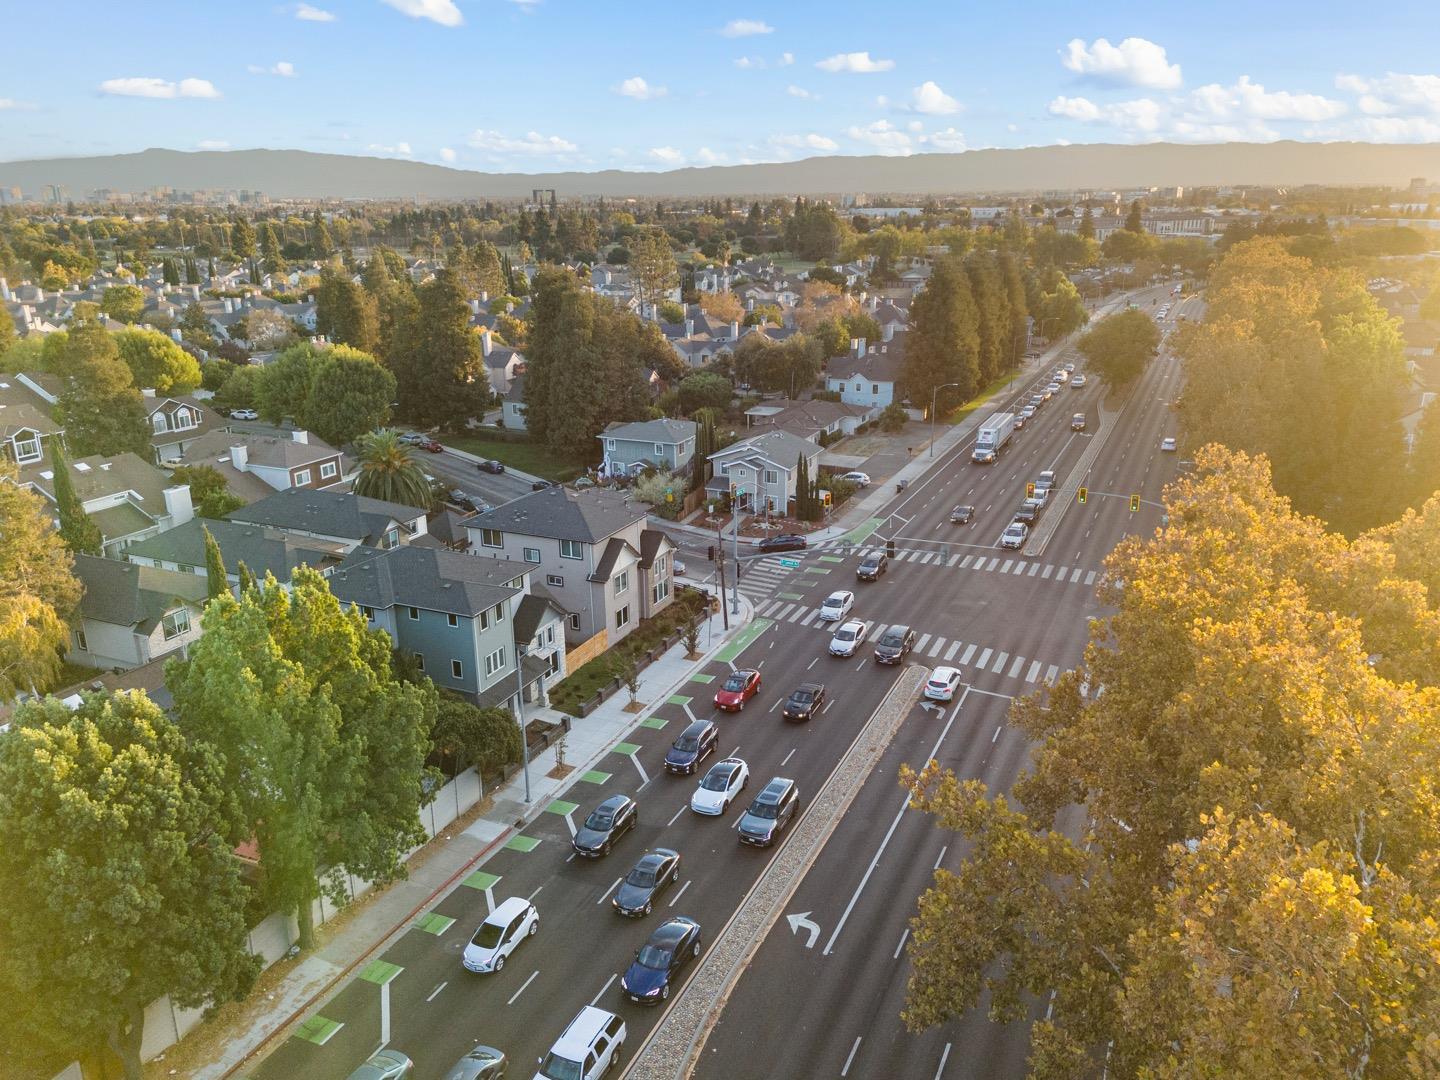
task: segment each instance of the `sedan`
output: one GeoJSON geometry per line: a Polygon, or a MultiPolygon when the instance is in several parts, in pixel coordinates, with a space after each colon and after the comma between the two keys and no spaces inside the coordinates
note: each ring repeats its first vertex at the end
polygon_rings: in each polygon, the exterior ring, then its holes
{"type": "Polygon", "coordinates": [[[230,417],[233,419],[249,421],[253,421],[258,419],[258,414],[255,409],[244,408],[231,410],[230,417]]]}
{"type": "Polygon", "coordinates": [[[350,1074],[348,1080],[399,1080],[410,1075],[414,1069],[413,1061],[404,1053],[394,1049],[384,1049],[374,1054],[350,1074]]]}
{"type": "Polygon", "coordinates": [[[823,621],[839,622],[844,620],[853,609],[855,598],[854,593],[846,590],[837,590],[831,594],[822,602],[819,613],[819,619],[823,621]]]}
{"type": "Polygon", "coordinates": [[[635,826],[638,819],[637,807],[634,800],[623,794],[617,794],[606,799],[587,817],[572,839],[572,845],[578,854],[588,857],[601,857],[609,854],[614,842],[635,826]]]}
{"type": "Polygon", "coordinates": [[[1071,362],[1067,362],[1062,367],[1067,374],[1073,374],[1076,367],[1075,363],[1071,362]]]}
{"type": "Polygon", "coordinates": [[[675,774],[687,775],[695,772],[700,761],[716,751],[718,744],[718,726],[711,720],[696,720],[685,728],[666,753],[664,764],[666,771],[675,774]]]}
{"type": "Polygon", "coordinates": [[[612,899],[612,906],[620,914],[629,917],[643,917],[652,911],[654,901],[679,878],[680,855],[672,849],[656,848],[644,854],[621,882],[612,899]]]}
{"type": "Polygon", "coordinates": [[[1048,400],[1051,397],[1059,391],[1060,387],[1059,383],[1051,381],[1045,388],[1044,392],[1048,400]]]}
{"type": "Polygon", "coordinates": [[[1070,373],[1062,368],[1052,373],[1052,381],[1062,384],[1068,381],[1070,377],[1070,373]]]}
{"type": "Polygon", "coordinates": [[[824,684],[814,683],[802,683],[787,699],[782,710],[783,719],[795,721],[808,721],[818,712],[826,699],[826,690],[824,684]]]}
{"type": "Polygon", "coordinates": [[[875,581],[888,570],[888,557],[882,552],[876,552],[866,556],[857,568],[856,573],[857,579],[864,581],[875,581]]]}
{"type": "Polygon", "coordinates": [[[884,664],[897,664],[903,662],[915,645],[917,638],[916,632],[904,625],[893,625],[885,630],[877,642],[874,652],[876,662],[884,664]]]}
{"type": "Polygon", "coordinates": [[[486,1045],[477,1045],[470,1051],[445,1074],[443,1080],[500,1080],[505,1074],[508,1060],[502,1051],[486,1045]]]}
{"type": "Polygon", "coordinates": [[[862,471],[852,471],[843,474],[838,478],[849,482],[860,488],[865,488],[869,486],[871,482],[870,476],[862,471]]]}
{"type": "Polygon", "coordinates": [[[478,503],[467,493],[458,488],[450,490],[448,494],[449,501],[463,509],[473,512],[478,509],[478,503]]]}
{"type": "Polygon", "coordinates": [[[1020,411],[1019,417],[1027,420],[1033,417],[1037,412],[1036,406],[1027,403],[1020,411]]]}
{"type": "Polygon", "coordinates": [[[439,442],[428,439],[416,444],[419,448],[433,454],[437,454],[442,452],[444,448],[439,442]]]}
{"type": "Polygon", "coordinates": [[[1037,490],[1043,490],[1048,491],[1054,488],[1056,483],[1056,473],[1052,470],[1045,470],[1040,473],[1035,482],[1037,490]]]}
{"type": "Polygon", "coordinates": [[[1072,418],[1072,431],[1082,431],[1086,430],[1087,422],[1085,413],[1075,413],[1072,418]]]}
{"type": "Polygon", "coordinates": [[[1087,380],[1087,376],[1082,373],[1073,376],[1070,384],[1073,389],[1079,389],[1085,387],[1087,380]]]}
{"type": "Polygon", "coordinates": [[[714,764],[701,781],[690,802],[691,811],[708,816],[718,816],[724,814],[731,803],[748,784],[748,764],[739,758],[726,758],[714,764]]]}
{"type": "Polygon", "coordinates": [[[808,545],[807,539],[803,536],[795,534],[786,534],[761,539],[756,546],[761,553],[772,553],[806,549],[808,545]]]}
{"type": "Polygon", "coordinates": [[[401,445],[417,445],[429,441],[429,437],[422,433],[418,432],[408,432],[399,436],[397,440],[401,445]]]}
{"type": "Polygon", "coordinates": [[[622,976],[621,989],[631,1000],[643,1004],[655,1004],[668,999],[671,986],[684,966],[699,955],[701,950],[701,927],[694,919],[679,915],[668,920],[654,932],[622,976]]]}
{"type": "Polygon", "coordinates": [[[868,633],[869,625],[862,620],[854,619],[844,623],[837,628],[829,644],[828,650],[831,656],[846,657],[853,657],[868,633]]]}
{"type": "Polygon", "coordinates": [[[1038,519],[1043,503],[1035,499],[1026,499],[1016,511],[1013,518],[1014,521],[1032,525],[1038,519]]]}
{"type": "Polygon", "coordinates": [[[1004,531],[1000,540],[1000,546],[1005,549],[1018,549],[1022,547],[1028,538],[1029,528],[1025,523],[1016,521],[1010,524],[1004,531]]]}
{"type": "Polygon", "coordinates": [[[1047,396],[1042,393],[1033,393],[1029,400],[1029,407],[1036,411],[1044,404],[1047,396]]]}
{"type": "Polygon", "coordinates": [[[496,460],[491,459],[478,463],[477,468],[481,471],[492,474],[502,474],[506,472],[504,464],[496,460]]]}
{"type": "Polygon", "coordinates": [[[1164,452],[1175,452],[1177,449],[1177,440],[1173,437],[1163,437],[1160,448],[1164,452]]]}
{"type": "Polygon", "coordinates": [[[714,697],[714,705],[723,711],[741,711],[748,700],[754,697],[761,685],[761,676],[758,670],[748,669],[741,669],[730,674],[714,697]]]}
{"type": "Polygon", "coordinates": [[[942,666],[935,668],[925,685],[923,695],[926,699],[940,701],[951,701],[959,687],[961,675],[960,669],[942,666]]]}
{"type": "Polygon", "coordinates": [[[973,524],[976,508],[972,505],[962,505],[954,507],[949,518],[950,523],[968,525],[973,524]]]}

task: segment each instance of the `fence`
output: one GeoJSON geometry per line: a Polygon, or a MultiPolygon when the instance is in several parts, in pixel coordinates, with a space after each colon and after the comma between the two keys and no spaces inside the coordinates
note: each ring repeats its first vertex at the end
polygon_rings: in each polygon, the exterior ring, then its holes
{"type": "Polygon", "coordinates": [[[567,650],[565,670],[569,673],[576,670],[605,651],[608,645],[608,631],[603,629],[585,641],[567,650]]]}

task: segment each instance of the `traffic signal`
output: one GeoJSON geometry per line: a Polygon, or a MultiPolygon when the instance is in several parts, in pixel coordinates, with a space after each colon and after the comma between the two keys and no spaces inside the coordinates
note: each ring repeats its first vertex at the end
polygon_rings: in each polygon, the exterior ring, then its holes
{"type": "Polygon", "coordinates": [[[1132,494],[1130,498],[1130,512],[1134,513],[1140,510],[1141,496],[1138,494],[1132,494]]]}
{"type": "Polygon", "coordinates": [[[1083,486],[1078,489],[1078,501],[1080,505],[1084,505],[1087,499],[1088,491],[1086,487],[1083,486]]]}
{"type": "Polygon", "coordinates": [[[708,548],[708,561],[714,562],[716,558],[716,549],[715,545],[710,545],[708,548]]]}
{"type": "Polygon", "coordinates": [[[1026,488],[1026,498],[1034,498],[1036,486],[1034,482],[1028,482],[1026,488]]]}
{"type": "Polygon", "coordinates": [[[888,558],[895,558],[896,554],[896,548],[894,540],[892,539],[886,541],[886,554],[888,558]]]}

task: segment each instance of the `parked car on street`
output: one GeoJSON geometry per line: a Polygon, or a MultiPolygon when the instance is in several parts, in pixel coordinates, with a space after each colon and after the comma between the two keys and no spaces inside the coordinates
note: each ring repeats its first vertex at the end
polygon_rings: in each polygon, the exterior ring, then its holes
{"type": "Polygon", "coordinates": [[[504,464],[496,460],[491,459],[478,463],[477,468],[481,471],[492,474],[502,474],[506,471],[504,464]]]}
{"type": "Polygon", "coordinates": [[[840,479],[848,481],[860,488],[865,488],[869,486],[871,482],[869,475],[862,471],[849,471],[841,475],[840,479]]]}
{"type": "Polygon", "coordinates": [[[505,1075],[507,1064],[506,1054],[499,1050],[483,1044],[476,1046],[455,1064],[449,1072],[445,1074],[444,1080],[501,1080],[505,1075]]]}
{"type": "Polygon", "coordinates": [[[243,408],[231,410],[230,417],[234,419],[248,421],[253,421],[258,419],[258,414],[255,409],[243,408]]]}
{"type": "Polygon", "coordinates": [[[350,1074],[348,1080],[400,1080],[413,1072],[413,1061],[401,1051],[392,1048],[381,1050],[374,1054],[350,1074]]]}

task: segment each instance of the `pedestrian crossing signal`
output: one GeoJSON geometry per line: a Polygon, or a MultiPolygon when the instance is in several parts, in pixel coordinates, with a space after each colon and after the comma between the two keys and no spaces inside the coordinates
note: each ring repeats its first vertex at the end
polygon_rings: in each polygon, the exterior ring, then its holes
{"type": "Polygon", "coordinates": [[[1140,508],[1141,498],[1139,494],[1132,494],[1130,498],[1130,512],[1134,513],[1139,511],[1140,508]]]}
{"type": "Polygon", "coordinates": [[[1035,494],[1036,486],[1034,482],[1027,482],[1026,493],[1027,498],[1034,498],[1035,494]]]}
{"type": "Polygon", "coordinates": [[[1088,493],[1088,489],[1082,486],[1078,490],[1078,501],[1080,505],[1084,505],[1086,502],[1088,493]]]}

